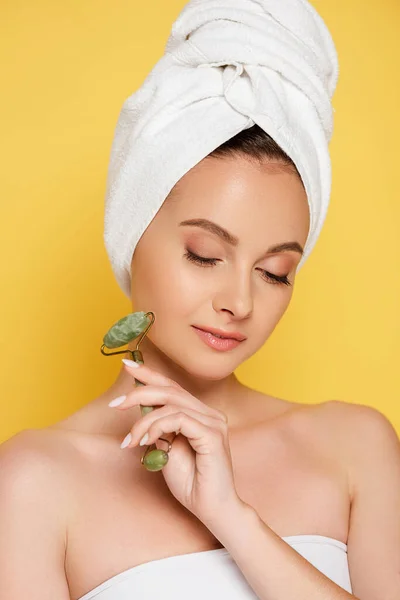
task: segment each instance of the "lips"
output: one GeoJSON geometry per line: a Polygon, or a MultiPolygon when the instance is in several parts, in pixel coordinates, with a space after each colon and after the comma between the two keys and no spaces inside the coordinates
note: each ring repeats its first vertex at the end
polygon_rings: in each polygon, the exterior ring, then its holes
{"type": "Polygon", "coordinates": [[[230,332],[218,329],[213,328],[194,325],[193,327],[212,334],[215,335],[221,336],[221,338],[226,339],[234,339],[239,341],[243,341],[247,338],[242,334],[238,332],[230,332]]]}

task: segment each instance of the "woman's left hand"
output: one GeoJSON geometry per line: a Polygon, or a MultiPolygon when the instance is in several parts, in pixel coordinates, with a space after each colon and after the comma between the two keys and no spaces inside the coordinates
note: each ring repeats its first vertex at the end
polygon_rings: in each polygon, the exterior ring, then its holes
{"type": "Polygon", "coordinates": [[[125,365],[126,370],[145,385],[134,388],[117,408],[122,411],[137,405],[158,406],[135,422],[131,430],[132,439],[127,448],[136,446],[145,434],[148,433],[147,445],[156,443],[157,447],[165,449],[165,442],[156,442],[164,434],[174,433],[179,434],[173,441],[167,464],[163,467],[162,472],[167,485],[174,497],[206,525],[216,522],[223,512],[237,509],[243,502],[236,492],[228,435],[228,419],[224,413],[210,407],[189,393],[174,381],[144,365],[134,367],[125,365]]]}

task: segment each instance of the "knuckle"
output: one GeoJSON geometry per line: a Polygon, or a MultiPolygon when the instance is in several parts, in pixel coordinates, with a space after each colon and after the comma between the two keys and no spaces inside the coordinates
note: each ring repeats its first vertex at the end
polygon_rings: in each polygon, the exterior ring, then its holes
{"type": "Polygon", "coordinates": [[[169,385],[175,389],[183,389],[178,383],[172,380],[169,380],[169,385]]]}
{"type": "Polygon", "coordinates": [[[164,387],[169,387],[176,390],[177,388],[181,388],[181,387],[178,383],[171,379],[165,376],[162,376],[162,378],[160,381],[160,385],[162,385],[164,387]]]}
{"type": "Polygon", "coordinates": [[[220,433],[224,438],[228,430],[227,424],[225,423],[221,423],[219,429],[220,433]]]}
{"type": "Polygon", "coordinates": [[[218,411],[218,415],[221,420],[224,424],[228,424],[228,419],[227,415],[223,412],[222,411],[218,411]]]}
{"type": "Polygon", "coordinates": [[[177,387],[176,385],[173,385],[173,381],[170,385],[166,386],[166,388],[169,392],[171,395],[175,395],[176,397],[177,387]]]}
{"type": "Polygon", "coordinates": [[[228,431],[228,427],[227,423],[220,421],[219,421],[217,425],[217,431],[219,436],[224,439],[227,435],[228,431]]]}
{"type": "Polygon", "coordinates": [[[218,429],[214,430],[213,431],[213,436],[215,443],[219,445],[224,439],[224,435],[222,430],[218,429]]]}

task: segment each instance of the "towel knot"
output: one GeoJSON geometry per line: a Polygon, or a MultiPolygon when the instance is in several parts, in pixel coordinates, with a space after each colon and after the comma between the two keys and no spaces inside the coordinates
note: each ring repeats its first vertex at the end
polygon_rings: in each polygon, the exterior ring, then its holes
{"type": "Polygon", "coordinates": [[[256,98],[252,98],[262,86],[268,86],[270,78],[278,75],[300,90],[314,105],[328,141],[332,138],[333,125],[331,99],[338,79],[338,63],[333,41],[322,19],[305,0],[200,0],[192,0],[183,9],[174,24],[166,45],[166,53],[173,56],[177,64],[193,67],[209,66],[218,68],[223,78],[223,92],[228,102],[237,110],[249,116],[254,109],[261,110],[256,98]],[[234,99],[245,91],[248,103],[239,105],[234,99]],[[244,84],[243,79],[249,79],[244,84]]]}
{"type": "Polygon", "coordinates": [[[222,70],[222,82],[223,94],[228,104],[238,112],[246,116],[251,117],[257,109],[256,104],[256,98],[251,77],[249,79],[245,65],[237,61],[233,61],[229,64],[224,61],[212,62],[198,65],[198,68],[205,67],[215,67],[222,70]]]}

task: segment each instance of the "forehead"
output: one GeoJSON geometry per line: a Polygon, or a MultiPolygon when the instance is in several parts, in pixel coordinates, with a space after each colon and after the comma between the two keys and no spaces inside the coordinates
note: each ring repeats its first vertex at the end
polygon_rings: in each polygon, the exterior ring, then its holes
{"type": "Polygon", "coordinates": [[[164,203],[170,218],[176,221],[190,218],[201,217],[216,221],[230,230],[239,232],[241,228],[257,229],[263,227],[270,229],[287,226],[291,231],[296,223],[308,223],[309,212],[306,193],[299,177],[290,166],[276,161],[265,161],[261,163],[241,157],[223,158],[208,157],[196,165],[179,180],[164,203]]]}

